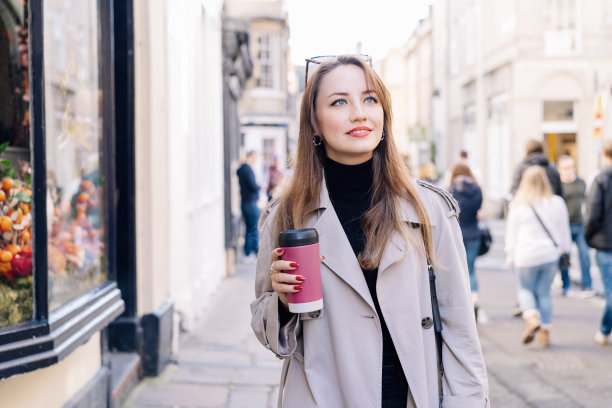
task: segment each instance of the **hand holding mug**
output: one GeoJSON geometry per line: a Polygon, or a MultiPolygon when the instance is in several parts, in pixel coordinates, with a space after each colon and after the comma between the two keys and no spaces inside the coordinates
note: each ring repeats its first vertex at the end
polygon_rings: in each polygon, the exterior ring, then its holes
{"type": "Polygon", "coordinates": [[[298,293],[302,288],[300,284],[306,279],[303,276],[286,273],[284,271],[290,271],[294,270],[298,267],[297,263],[287,260],[282,260],[281,257],[284,252],[283,248],[277,248],[273,250],[271,255],[272,261],[270,268],[270,277],[272,285],[272,289],[277,293],[281,302],[288,308],[288,304],[287,293],[298,293]]]}

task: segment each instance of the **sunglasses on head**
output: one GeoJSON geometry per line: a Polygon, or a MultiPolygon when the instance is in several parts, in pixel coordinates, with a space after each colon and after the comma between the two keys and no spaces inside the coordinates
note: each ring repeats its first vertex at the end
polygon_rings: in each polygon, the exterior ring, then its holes
{"type": "Polygon", "coordinates": [[[309,76],[309,65],[312,64],[320,65],[337,60],[340,57],[353,57],[367,63],[372,67],[372,59],[370,55],[362,54],[345,54],[341,55],[337,55],[317,56],[305,59],[306,63],[305,72],[305,87],[308,82],[309,78],[316,70],[315,68],[311,68],[309,76]]]}

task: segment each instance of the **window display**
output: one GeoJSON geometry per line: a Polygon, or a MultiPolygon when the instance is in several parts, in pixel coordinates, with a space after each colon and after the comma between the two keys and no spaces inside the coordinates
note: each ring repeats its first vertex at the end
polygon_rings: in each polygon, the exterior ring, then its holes
{"type": "Polygon", "coordinates": [[[100,42],[99,17],[96,0],[69,2],[61,0],[46,0],[44,4],[44,46],[45,104],[47,176],[47,228],[48,232],[49,306],[50,311],[107,281],[105,245],[105,192],[103,119],[102,110],[102,71],[100,67],[100,42]]]}
{"type": "Polygon", "coordinates": [[[0,85],[0,130],[0,300],[0,327],[12,325],[30,320],[33,314],[32,274],[33,267],[31,239],[32,235],[32,218],[31,211],[32,193],[31,188],[29,103],[30,102],[28,45],[29,30],[27,18],[27,5],[22,1],[0,2],[0,85]]]}

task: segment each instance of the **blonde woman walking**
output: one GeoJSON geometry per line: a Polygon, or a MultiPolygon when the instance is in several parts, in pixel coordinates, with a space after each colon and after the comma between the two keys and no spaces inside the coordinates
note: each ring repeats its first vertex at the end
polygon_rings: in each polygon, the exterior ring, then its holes
{"type": "Polygon", "coordinates": [[[550,294],[550,288],[558,268],[560,253],[569,251],[571,243],[568,212],[565,202],[560,196],[554,196],[545,171],[541,166],[531,166],[524,172],[518,189],[510,205],[507,222],[505,245],[508,266],[515,271],[518,285],[518,297],[525,321],[525,330],[521,339],[524,344],[529,344],[540,330],[539,342],[542,347],[550,346],[550,330],[552,322],[552,300],[550,294]]]}

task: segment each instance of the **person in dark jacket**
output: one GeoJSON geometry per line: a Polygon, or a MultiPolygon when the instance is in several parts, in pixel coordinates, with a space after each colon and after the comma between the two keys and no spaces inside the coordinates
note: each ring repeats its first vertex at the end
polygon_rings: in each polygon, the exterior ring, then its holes
{"type": "Polygon", "coordinates": [[[482,190],[475,181],[470,168],[464,164],[459,163],[452,167],[450,191],[459,204],[460,211],[459,222],[463,238],[467,261],[473,305],[476,318],[478,317],[478,282],[476,278],[474,269],[475,261],[479,253],[481,245],[481,239],[478,227],[478,213],[481,207],[482,201],[482,190]]]}
{"type": "Polygon", "coordinates": [[[554,195],[562,196],[562,186],[559,173],[555,167],[544,154],[543,150],[543,146],[541,142],[537,140],[531,140],[527,143],[526,152],[526,158],[520,163],[515,172],[511,189],[511,195],[515,193],[520,183],[523,172],[530,166],[537,165],[544,167],[554,195]]]}
{"type": "MultiPolygon", "coordinates": [[[[590,273],[591,262],[590,264],[589,250],[584,237],[582,208],[586,195],[586,182],[576,175],[575,161],[570,155],[562,155],[558,161],[558,169],[561,177],[563,192],[563,199],[565,200],[568,210],[570,222],[570,228],[572,240],[577,246],[580,263],[582,279],[581,283],[583,294],[587,296],[593,295],[592,288],[592,281],[590,273]]],[[[568,269],[562,269],[561,274],[563,285],[563,294],[566,294],[571,285],[568,269]]]]}
{"type": "Polygon", "coordinates": [[[584,231],[587,244],[596,249],[596,261],[600,270],[605,292],[606,302],[599,331],[595,334],[595,341],[603,346],[610,343],[610,334],[612,330],[612,140],[606,140],[603,147],[604,161],[604,167],[596,177],[590,187],[586,202],[586,212],[584,224],[584,231]]]}
{"type": "Polygon", "coordinates": [[[258,241],[258,235],[257,224],[260,214],[260,212],[257,204],[259,197],[260,186],[257,184],[254,172],[251,166],[257,161],[257,153],[254,151],[249,151],[246,158],[246,162],[241,165],[237,171],[240,188],[241,198],[241,210],[246,225],[244,249],[244,253],[247,257],[252,253],[256,256],[259,248],[258,241]]]}

